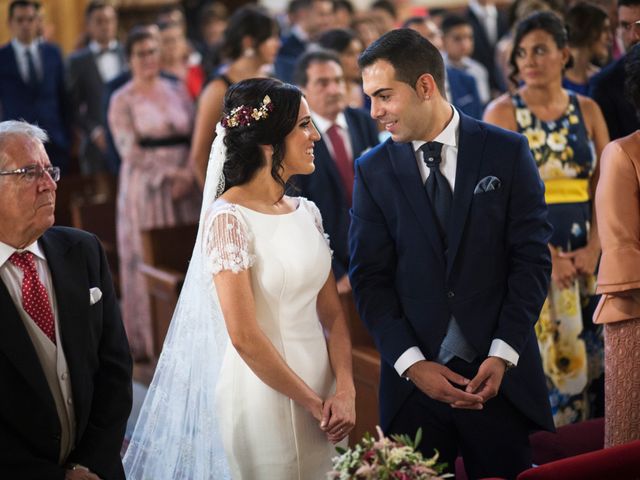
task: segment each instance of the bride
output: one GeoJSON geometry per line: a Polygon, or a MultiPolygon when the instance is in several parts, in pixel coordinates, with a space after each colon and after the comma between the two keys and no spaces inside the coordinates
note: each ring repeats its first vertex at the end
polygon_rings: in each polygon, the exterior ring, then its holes
{"type": "Polygon", "coordinates": [[[344,442],[355,423],[355,391],[352,378],[350,337],[331,271],[331,255],[318,208],[305,198],[284,196],[285,184],[291,175],[313,173],[313,145],[320,137],[312,122],[307,103],[297,88],[271,79],[251,79],[234,84],[226,93],[224,113],[211,152],[196,243],[183,289],[151,384],[124,460],[127,479],[274,479],[322,479],[330,469],[335,443],[344,442]]]}

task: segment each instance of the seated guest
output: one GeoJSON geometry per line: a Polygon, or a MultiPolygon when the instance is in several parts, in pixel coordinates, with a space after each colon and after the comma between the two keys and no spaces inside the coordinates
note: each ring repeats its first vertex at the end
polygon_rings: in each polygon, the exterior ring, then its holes
{"type": "Polygon", "coordinates": [[[0,392],[0,462],[3,478],[73,480],[126,479],[119,455],[132,402],[131,381],[132,363],[105,254],[97,238],[85,232],[65,227],[53,227],[56,189],[61,169],[52,166],[44,147],[48,135],[38,127],[19,121],[0,122],[0,319],[0,392]]]}
{"type": "Polygon", "coordinates": [[[471,58],[474,48],[474,43],[473,30],[469,21],[463,17],[455,15],[448,15],[443,20],[441,26],[443,37],[443,45],[445,65],[462,71],[467,73],[475,79],[478,92],[482,104],[485,105],[489,102],[491,98],[488,73],[485,67],[479,62],[471,58]]]}
{"type": "MultiPolygon", "coordinates": [[[[594,321],[605,325],[605,447],[623,444],[640,439],[640,422],[637,415],[640,410],[640,321],[640,242],[640,129],[629,135],[610,143],[603,152],[600,178],[596,195],[596,207],[602,254],[598,277],[598,292],[603,295],[594,316],[594,321]]],[[[627,55],[626,68],[626,94],[635,106],[636,114],[640,117],[640,44],[627,55]]]]}
{"type": "Polygon", "coordinates": [[[351,204],[354,176],[354,160],[364,152],[378,143],[378,137],[375,123],[364,111],[347,107],[344,73],[337,56],[330,51],[313,51],[303,55],[296,66],[294,80],[304,93],[310,108],[312,119],[322,138],[314,144],[315,168],[314,174],[297,177],[294,184],[302,189],[301,194],[316,203],[322,214],[324,227],[330,238],[331,246],[334,251],[332,266],[339,293],[347,292],[351,290],[347,274],[349,261],[348,232],[350,221],[349,211],[351,204]]]}
{"type": "Polygon", "coordinates": [[[609,57],[612,40],[611,26],[606,12],[601,7],[581,1],[570,8],[565,16],[565,22],[568,33],[568,42],[572,59],[572,65],[564,71],[563,86],[579,94],[587,95],[589,79],[600,70],[599,65],[605,65],[609,57]]]}
{"type": "Polygon", "coordinates": [[[170,226],[197,221],[201,198],[192,169],[188,164],[189,143],[193,124],[193,105],[184,85],[161,78],[159,71],[159,53],[157,37],[146,28],[134,28],[127,39],[126,50],[133,78],[114,93],[109,109],[108,120],[122,163],[119,180],[117,211],[118,250],[120,258],[123,318],[134,358],[143,360],[151,357],[153,352],[149,299],[145,280],[139,270],[142,254],[141,229],[170,226]]]}

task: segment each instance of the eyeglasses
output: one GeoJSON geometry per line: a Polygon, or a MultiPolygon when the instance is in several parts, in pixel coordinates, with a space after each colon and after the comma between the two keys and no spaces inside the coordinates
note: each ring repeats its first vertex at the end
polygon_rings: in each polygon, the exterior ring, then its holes
{"type": "Polygon", "coordinates": [[[0,171],[0,176],[15,175],[20,175],[25,180],[30,183],[41,179],[46,172],[54,182],[58,182],[60,178],[60,168],[52,166],[42,168],[40,165],[30,165],[18,169],[7,171],[0,171]]]}

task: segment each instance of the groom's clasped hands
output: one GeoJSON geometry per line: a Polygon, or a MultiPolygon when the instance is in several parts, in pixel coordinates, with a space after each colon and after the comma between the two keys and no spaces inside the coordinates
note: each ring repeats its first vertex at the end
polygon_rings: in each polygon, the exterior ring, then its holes
{"type": "Polygon", "coordinates": [[[507,365],[502,359],[495,357],[489,357],[481,364],[475,377],[470,380],[441,364],[424,360],[413,364],[405,374],[424,394],[435,400],[450,404],[454,408],[481,410],[485,402],[497,395],[507,365]]]}

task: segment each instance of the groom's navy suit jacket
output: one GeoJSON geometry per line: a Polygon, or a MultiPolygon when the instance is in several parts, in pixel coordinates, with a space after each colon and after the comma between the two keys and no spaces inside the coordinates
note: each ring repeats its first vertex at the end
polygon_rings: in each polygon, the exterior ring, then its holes
{"type": "Polygon", "coordinates": [[[517,367],[506,372],[500,391],[532,422],[532,428],[553,430],[553,425],[534,327],[547,293],[551,264],[547,243],[551,233],[544,196],[544,188],[524,137],[475,120],[461,113],[456,176],[452,212],[447,228],[449,248],[446,254],[436,227],[436,220],[423,185],[411,144],[386,141],[356,161],[356,175],[350,234],[351,260],[350,275],[359,313],[373,336],[382,357],[380,396],[381,424],[386,428],[414,388],[414,384],[400,377],[393,367],[399,356],[412,346],[418,346],[429,361],[436,358],[450,319],[454,315],[466,339],[484,359],[493,339],[502,339],[520,355],[517,367]],[[474,194],[477,184],[487,176],[496,176],[502,185],[497,190],[474,194]]]}

